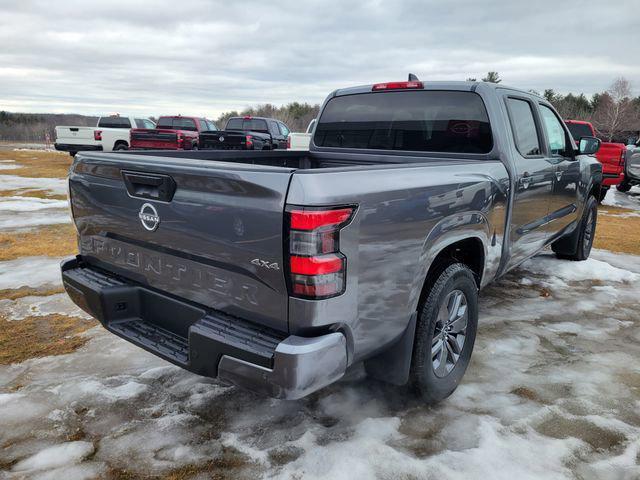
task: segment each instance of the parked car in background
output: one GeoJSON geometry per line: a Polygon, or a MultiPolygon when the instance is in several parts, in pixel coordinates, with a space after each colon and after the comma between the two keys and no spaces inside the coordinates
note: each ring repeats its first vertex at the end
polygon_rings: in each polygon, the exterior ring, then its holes
{"type": "Polygon", "coordinates": [[[288,148],[291,150],[302,151],[309,150],[310,146],[310,142],[312,135],[314,124],[315,126],[316,119],[312,119],[307,128],[305,133],[297,133],[293,132],[289,134],[288,144],[288,148]]]}
{"type": "Polygon", "coordinates": [[[135,128],[155,128],[155,123],[149,119],[130,116],[122,116],[118,114],[99,117],[96,127],[74,126],[55,126],[56,136],[55,146],[56,150],[69,152],[72,156],[81,151],[99,151],[126,150],[130,147],[130,129],[135,128]]]}
{"type": "Polygon", "coordinates": [[[158,119],[157,125],[153,128],[132,129],[131,132],[130,148],[137,150],[197,150],[199,146],[199,137],[201,132],[212,130],[217,130],[216,125],[211,121],[201,117],[179,116],[163,116],[158,119]]]}
{"type": "Polygon", "coordinates": [[[287,138],[290,132],[288,127],[281,121],[271,118],[246,116],[242,117],[230,117],[223,131],[210,131],[200,136],[200,149],[231,150],[264,150],[287,149],[287,138]]]}
{"type": "Polygon", "coordinates": [[[618,190],[622,192],[628,192],[634,185],[640,185],[640,140],[637,140],[636,144],[627,149],[624,180],[617,187],[618,190]]]}
{"type": "Polygon", "coordinates": [[[71,299],[115,334],[183,368],[273,396],[293,399],[303,397],[343,377],[348,368],[363,362],[369,375],[399,385],[412,384],[429,404],[444,399],[458,387],[469,363],[477,330],[479,290],[550,245],[559,257],[579,261],[589,257],[595,233],[603,167],[593,156],[601,141],[583,136],[577,148],[560,116],[544,98],[497,83],[408,81],[374,84],[337,90],[326,99],[317,122],[309,152],[264,151],[135,152],[129,155],[81,153],[70,168],[69,195],[79,240],[79,255],[62,263],[62,280],[71,299]]]}
{"type": "MultiPolygon", "coordinates": [[[[599,201],[603,200],[607,192],[611,186],[618,186],[624,181],[625,175],[625,159],[627,150],[625,144],[621,143],[602,142],[600,148],[596,154],[596,158],[603,166],[603,187],[601,191],[601,197],[599,201]]],[[[596,132],[593,126],[590,122],[575,120],[564,120],[577,144],[581,137],[597,137],[596,132]]]]}

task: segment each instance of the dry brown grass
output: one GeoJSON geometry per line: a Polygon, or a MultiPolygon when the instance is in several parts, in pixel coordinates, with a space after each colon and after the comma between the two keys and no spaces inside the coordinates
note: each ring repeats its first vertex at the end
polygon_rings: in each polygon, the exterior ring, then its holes
{"type": "Polygon", "coordinates": [[[71,353],[87,343],[87,338],[78,335],[96,325],[96,321],[56,314],[45,316],[31,316],[20,320],[10,321],[0,316],[0,365],[4,365],[22,362],[28,359],[33,358],[71,353]]]}
{"type": "Polygon", "coordinates": [[[631,210],[617,207],[605,206],[599,207],[599,215],[595,238],[594,247],[620,253],[640,255],[640,217],[636,216],[627,217],[613,216],[620,215],[638,213],[631,210]]]}
{"type": "Polygon", "coordinates": [[[8,175],[14,175],[28,177],[66,178],[73,158],[66,154],[50,152],[10,151],[0,151],[0,160],[14,160],[22,167],[16,169],[2,171],[8,175]]]}
{"type": "Polygon", "coordinates": [[[28,296],[46,296],[64,292],[64,288],[60,286],[61,287],[53,287],[55,288],[47,287],[36,288],[24,286],[17,289],[8,289],[0,290],[0,300],[6,299],[10,300],[14,300],[28,296]]]}
{"type": "Polygon", "coordinates": [[[0,233],[0,261],[11,260],[25,256],[59,256],[72,255],[77,252],[76,233],[72,225],[62,224],[58,225],[50,225],[23,232],[0,233]]]}

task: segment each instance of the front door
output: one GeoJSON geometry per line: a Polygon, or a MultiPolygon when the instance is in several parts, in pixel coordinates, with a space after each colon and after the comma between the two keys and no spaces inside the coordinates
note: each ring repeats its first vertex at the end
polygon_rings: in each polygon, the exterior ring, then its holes
{"type": "Polygon", "coordinates": [[[549,204],[553,185],[554,169],[543,154],[540,124],[533,102],[528,98],[516,96],[506,96],[506,103],[516,149],[513,153],[515,161],[515,186],[510,229],[511,251],[508,268],[516,265],[528,258],[544,247],[547,237],[545,226],[548,220],[549,204]]]}
{"type": "Polygon", "coordinates": [[[553,190],[550,202],[549,219],[546,229],[549,235],[555,235],[560,233],[578,219],[577,205],[578,185],[580,181],[580,164],[575,159],[572,142],[559,117],[549,106],[540,103],[540,112],[545,135],[545,156],[554,169],[553,190]]]}

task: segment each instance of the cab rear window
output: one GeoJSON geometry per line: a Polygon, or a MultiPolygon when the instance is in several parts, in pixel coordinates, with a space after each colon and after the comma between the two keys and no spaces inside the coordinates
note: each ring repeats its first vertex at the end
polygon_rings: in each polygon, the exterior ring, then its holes
{"type": "Polygon", "coordinates": [[[483,154],[491,151],[493,143],[489,121],[484,104],[480,96],[472,92],[442,91],[401,91],[350,95],[334,97],[326,105],[315,129],[314,142],[316,146],[340,148],[432,152],[473,153],[483,154]]]}

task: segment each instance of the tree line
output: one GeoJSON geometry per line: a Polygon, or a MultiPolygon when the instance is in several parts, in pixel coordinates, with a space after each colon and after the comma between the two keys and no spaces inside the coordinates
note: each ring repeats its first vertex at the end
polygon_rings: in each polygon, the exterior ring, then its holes
{"type": "MultiPolygon", "coordinates": [[[[543,97],[553,104],[563,118],[568,119],[590,121],[596,129],[599,136],[605,141],[617,141],[625,143],[632,138],[637,138],[640,133],[640,96],[633,97],[631,83],[622,77],[615,80],[607,90],[588,97],[583,93],[560,94],[553,89],[545,89],[542,93],[530,91],[543,97]]],[[[47,134],[51,140],[55,141],[55,125],[95,126],[98,117],[69,114],[31,114],[0,111],[0,141],[43,142],[47,134]]],[[[223,113],[214,121],[221,130],[231,116],[258,116],[275,118],[285,123],[293,132],[304,132],[310,121],[318,115],[320,104],[292,102],[281,106],[270,104],[259,105],[223,113]]],[[[498,72],[491,71],[481,81],[499,84],[502,80],[498,72]]],[[[476,81],[475,77],[466,79],[470,81],[476,81]]]]}

